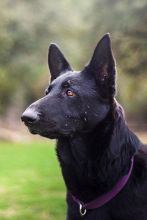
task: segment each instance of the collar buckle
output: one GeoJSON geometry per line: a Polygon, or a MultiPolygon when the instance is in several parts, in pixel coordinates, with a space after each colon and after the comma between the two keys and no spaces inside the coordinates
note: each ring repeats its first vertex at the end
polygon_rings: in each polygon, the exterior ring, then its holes
{"type": "Polygon", "coordinates": [[[81,216],[84,216],[87,212],[86,208],[83,207],[81,203],[79,203],[79,211],[81,216]]]}

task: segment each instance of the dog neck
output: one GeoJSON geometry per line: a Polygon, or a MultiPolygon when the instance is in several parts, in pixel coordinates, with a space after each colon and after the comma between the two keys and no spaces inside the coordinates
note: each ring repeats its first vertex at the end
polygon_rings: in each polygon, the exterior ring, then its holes
{"type": "Polygon", "coordinates": [[[78,135],[74,137],[67,138],[63,138],[58,140],[57,149],[57,153],[61,166],[63,176],[68,190],[74,195],[81,200],[85,202],[92,200],[97,197],[106,192],[110,190],[120,178],[128,172],[130,165],[132,157],[136,151],[139,144],[137,137],[129,130],[125,122],[123,114],[120,108],[117,106],[111,114],[108,114],[107,118],[91,132],[86,134],[78,135]]]}

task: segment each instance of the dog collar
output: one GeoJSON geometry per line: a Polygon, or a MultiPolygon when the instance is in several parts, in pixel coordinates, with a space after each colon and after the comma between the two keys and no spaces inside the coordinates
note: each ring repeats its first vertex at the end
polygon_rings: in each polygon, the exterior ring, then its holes
{"type": "Polygon", "coordinates": [[[134,157],[132,157],[131,162],[130,168],[128,174],[122,177],[115,185],[112,189],[112,190],[100,196],[94,200],[90,202],[86,203],[84,203],[77,198],[73,195],[70,192],[69,194],[72,198],[74,202],[76,202],[79,206],[79,211],[81,216],[84,216],[86,214],[87,210],[99,208],[106,204],[107,203],[111,200],[124,188],[127,183],[130,176],[132,172],[134,161],[134,157]]]}

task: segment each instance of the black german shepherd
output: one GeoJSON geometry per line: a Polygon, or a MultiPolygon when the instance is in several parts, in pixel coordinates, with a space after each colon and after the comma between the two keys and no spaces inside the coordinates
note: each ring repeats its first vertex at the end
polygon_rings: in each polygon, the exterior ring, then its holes
{"type": "Polygon", "coordinates": [[[30,105],[25,111],[22,116],[22,120],[29,129],[32,134],[38,134],[48,138],[57,139],[57,146],[56,148],[67,190],[67,202],[68,206],[67,215],[67,220],[81,220],[79,219],[89,220],[147,220],[147,153],[145,147],[133,133],[129,129],[126,123],[123,110],[115,99],[116,85],[115,86],[116,70],[115,61],[112,52],[109,34],[106,34],[97,45],[91,60],[82,71],[73,71],[67,60],[55,44],[51,44],[49,48],[48,62],[51,75],[51,82],[46,91],[46,96],[30,105]]]}

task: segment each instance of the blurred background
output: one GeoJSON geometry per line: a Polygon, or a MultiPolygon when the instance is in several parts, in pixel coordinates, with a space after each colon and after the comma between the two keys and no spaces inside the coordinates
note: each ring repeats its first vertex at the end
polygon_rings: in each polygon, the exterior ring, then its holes
{"type": "Polygon", "coordinates": [[[140,137],[144,142],[147,141],[146,133],[147,129],[147,19],[147,0],[135,0],[131,1],[127,0],[92,0],[88,1],[70,0],[40,0],[6,0],[0,2],[0,195],[1,199],[0,204],[0,220],[11,219],[24,219],[45,220],[64,219],[65,207],[64,196],[65,198],[65,191],[59,168],[56,161],[53,148],[54,142],[29,135],[26,129],[20,121],[21,114],[28,105],[43,95],[49,80],[49,74],[47,62],[48,47],[51,42],[57,43],[74,68],[78,70],[83,68],[90,58],[99,39],[107,32],[111,33],[112,44],[117,63],[118,77],[118,87],[117,98],[125,109],[128,122],[130,126],[140,137]]]}

